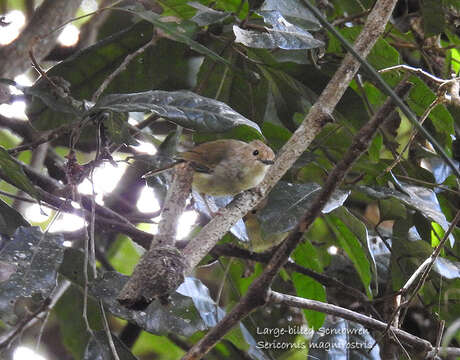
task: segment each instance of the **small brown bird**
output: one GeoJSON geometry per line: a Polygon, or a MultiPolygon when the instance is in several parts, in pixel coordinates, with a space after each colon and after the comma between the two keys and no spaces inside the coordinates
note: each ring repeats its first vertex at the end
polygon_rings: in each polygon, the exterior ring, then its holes
{"type": "MultiPolygon", "coordinates": [[[[192,187],[200,193],[216,196],[231,195],[235,195],[243,191],[257,186],[263,179],[270,166],[274,163],[275,155],[272,149],[259,140],[255,140],[249,143],[237,140],[229,139],[224,139],[204,143],[199,145],[188,151],[180,153],[175,157],[181,161],[188,161],[195,171],[193,179],[192,187]]],[[[156,174],[159,172],[155,170],[143,176],[148,177],[156,174]]]]}

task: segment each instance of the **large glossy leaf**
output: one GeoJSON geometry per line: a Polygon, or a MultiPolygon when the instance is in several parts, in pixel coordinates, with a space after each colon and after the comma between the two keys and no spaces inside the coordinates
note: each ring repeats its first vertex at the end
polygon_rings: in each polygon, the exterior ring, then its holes
{"type": "Polygon", "coordinates": [[[5,275],[5,269],[8,275],[4,276],[0,285],[0,317],[5,323],[13,324],[26,314],[24,307],[32,309],[45,301],[56,286],[57,269],[62,261],[64,251],[62,246],[63,238],[59,236],[44,234],[36,227],[19,227],[12,239],[7,241],[5,246],[0,253],[0,270],[5,275]]]}
{"type": "Polygon", "coordinates": [[[29,179],[25,174],[21,166],[17,163],[15,159],[11,157],[8,153],[4,148],[0,146],[0,169],[5,177],[11,184],[27,193],[38,200],[38,194],[32,183],[29,179]]]}
{"type": "Polygon", "coordinates": [[[219,11],[213,9],[205,6],[200,3],[194,1],[187,4],[198,10],[197,11],[196,14],[190,19],[195,22],[200,26],[205,26],[219,22],[231,15],[225,12],[219,11]]]}
{"type": "MultiPolygon", "coordinates": [[[[293,229],[297,224],[301,217],[307,210],[319,193],[321,189],[320,185],[314,183],[306,184],[296,184],[280,181],[269,194],[267,203],[263,209],[257,213],[257,217],[261,224],[263,233],[269,234],[286,232],[293,229]]],[[[337,190],[333,195],[323,209],[323,213],[327,213],[342,205],[349,195],[348,191],[337,190]]]]}
{"type": "Polygon", "coordinates": [[[303,5],[301,0],[265,0],[260,9],[260,11],[277,11],[283,15],[288,21],[305,29],[314,30],[318,30],[322,27],[315,16],[303,5]]]}
{"type": "Polygon", "coordinates": [[[309,32],[297,26],[290,23],[277,11],[264,11],[258,13],[264,17],[264,21],[273,27],[266,27],[266,32],[261,32],[243,29],[236,25],[233,26],[233,31],[236,37],[235,42],[241,43],[246,46],[253,48],[273,49],[278,48],[287,50],[310,49],[324,46],[323,42],[314,38],[309,32]]]}
{"type": "Polygon", "coordinates": [[[168,119],[184,127],[203,132],[223,132],[242,125],[250,126],[260,132],[258,125],[244,117],[222,102],[201,96],[189,91],[176,91],[172,92],[157,90],[131,94],[114,94],[103,97],[94,107],[91,111],[110,110],[120,112],[140,111],[147,112],[152,112],[168,119]]]}

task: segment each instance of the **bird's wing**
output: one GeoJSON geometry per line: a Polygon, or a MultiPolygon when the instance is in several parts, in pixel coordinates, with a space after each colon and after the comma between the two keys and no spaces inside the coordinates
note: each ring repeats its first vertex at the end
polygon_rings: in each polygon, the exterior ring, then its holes
{"type": "Polygon", "coordinates": [[[225,157],[229,150],[228,143],[219,140],[215,141],[201,144],[190,150],[185,152],[179,153],[176,158],[190,162],[192,166],[196,171],[208,173],[212,173],[214,169],[225,157]]]}

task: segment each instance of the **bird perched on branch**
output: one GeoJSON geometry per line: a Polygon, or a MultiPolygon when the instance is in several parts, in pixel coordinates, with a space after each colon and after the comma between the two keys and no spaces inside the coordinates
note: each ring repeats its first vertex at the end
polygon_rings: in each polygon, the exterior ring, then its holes
{"type": "MultiPolygon", "coordinates": [[[[255,140],[249,143],[232,139],[224,139],[204,143],[197,146],[188,151],[182,152],[175,157],[178,161],[175,165],[181,162],[189,162],[194,170],[192,187],[199,193],[215,196],[231,195],[235,195],[241,192],[255,187],[260,184],[269,168],[274,163],[275,155],[271,148],[259,140],[255,140]]],[[[156,175],[166,169],[154,170],[144,175],[144,178],[156,175]]]]}

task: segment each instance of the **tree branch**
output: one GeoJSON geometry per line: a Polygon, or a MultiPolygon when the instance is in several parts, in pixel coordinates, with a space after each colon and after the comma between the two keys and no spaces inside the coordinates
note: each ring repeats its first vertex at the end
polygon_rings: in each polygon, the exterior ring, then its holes
{"type": "MultiPolygon", "coordinates": [[[[284,304],[289,306],[318,311],[324,313],[332,315],[361,324],[367,328],[377,330],[382,332],[386,330],[387,324],[356,312],[334,305],[329,304],[314,300],[306,299],[269,290],[268,292],[266,301],[275,304],[284,304]]],[[[426,340],[422,339],[407,332],[392,326],[389,331],[402,342],[410,346],[416,351],[422,352],[426,355],[426,354],[435,350],[431,343],[426,340]]],[[[440,350],[442,350],[442,354],[453,356],[460,356],[460,348],[445,348],[440,350]]]]}

